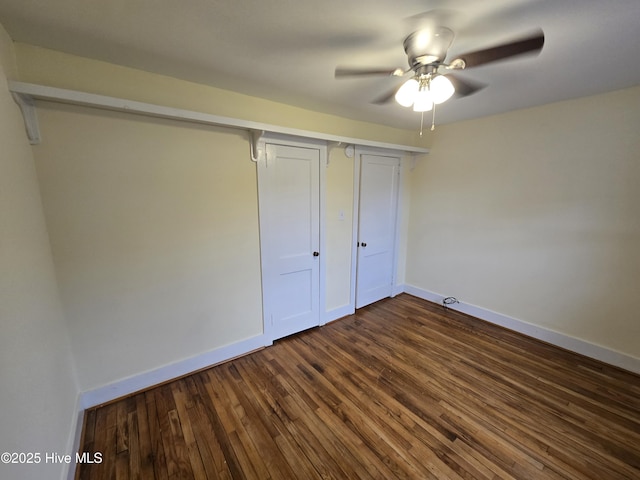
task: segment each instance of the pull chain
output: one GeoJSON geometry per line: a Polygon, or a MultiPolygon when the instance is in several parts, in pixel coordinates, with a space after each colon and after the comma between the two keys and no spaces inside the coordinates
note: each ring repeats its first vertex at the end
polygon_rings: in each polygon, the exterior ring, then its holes
{"type": "Polygon", "coordinates": [[[435,130],[435,115],[436,105],[437,104],[433,103],[432,114],[432,124],[430,130],[433,131],[435,130]]]}
{"type": "MultiPolygon", "coordinates": [[[[435,130],[435,113],[436,107],[435,102],[432,107],[432,123],[430,128],[431,132],[435,130]]],[[[421,112],[421,114],[420,133],[419,134],[421,138],[423,136],[424,120],[424,111],[421,112]]]]}

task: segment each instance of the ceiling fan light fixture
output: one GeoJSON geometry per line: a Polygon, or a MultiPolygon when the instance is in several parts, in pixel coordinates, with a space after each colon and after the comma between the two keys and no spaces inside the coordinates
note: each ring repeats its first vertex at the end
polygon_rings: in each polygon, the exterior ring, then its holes
{"type": "Polygon", "coordinates": [[[455,89],[452,83],[447,77],[442,75],[438,75],[430,81],[430,89],[433,101],[436,104],[440,104],[444,102],[450,98],[455,93],[455,89]]]}
{"type": "Polygon", "coordinates": [[[413,103],[419,89],[419,85],[418,81],[413,78],[411,78],[404,83],[398,90],[395,95],[395,100],[401,105],[405,107],[410,107],[413,103]]]}

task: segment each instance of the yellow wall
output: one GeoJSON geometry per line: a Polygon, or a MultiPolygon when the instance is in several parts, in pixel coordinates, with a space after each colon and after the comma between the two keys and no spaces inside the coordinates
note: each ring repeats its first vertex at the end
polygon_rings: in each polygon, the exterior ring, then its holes
{"type": "Polygon", "coordinates": [[[262,334],[258,212],[255,164],[249,160],[246,133],[69,106],[42,104],[38,111],[44,143],[34,148],[45,211],[61,292],[67,312],[82,390],[87,390],[220,347],[262,334]]]}
{"type": "Polygon", "coordinates": [[[413,175],[406,283],[512,317],[640,359],[640,294],[640,155],[640,86],[630,89],[438,127],[429,156],[419,162],[413,175]]]}
{"type": "Polygon", "coordinates": [[[326,260],[326,310],[331,311],[350,304],[351,257],[353,210],[354,159],[346,157],[343,147],[329,148],[329,162],[326,175],[327,192],[326,207],[326,260]],[[340,212],[344,212],[344,218],[340,220],[340,212]]]}
{"type": "Polygon", "coordinates": [[[62,455],[73,454],[72,445],[76,415],[75,408],[79,391],[76,382],[67,326],[57,288],[55,274],[38,187],[33,155],[25,133],[22,117],[8,90],[6,77],[11,78],[16,72],[11,41],[0,24],[0,386],[0,452],[40,452],[43,460],[39,465],[0,464],[0,478],[40,479],[47,478],[62,478],[66,465],[44,463],[44,452],[57,452],[62,455]]]}

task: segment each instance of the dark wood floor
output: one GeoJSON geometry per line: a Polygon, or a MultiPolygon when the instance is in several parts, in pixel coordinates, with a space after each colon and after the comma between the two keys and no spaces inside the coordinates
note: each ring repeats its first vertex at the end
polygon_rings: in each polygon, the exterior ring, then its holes
{"type": "Polygon", "coordinates": [[[423,479],[640,479],[640,377],[516,334],[404,294],[359,310],[356,315],[276,342],[272,347],[92,410],[86,413],[83,451],[103,453],[103,464],[82,465],[76,475],[83,479],[315,479],[400,478],[423,479]]]}

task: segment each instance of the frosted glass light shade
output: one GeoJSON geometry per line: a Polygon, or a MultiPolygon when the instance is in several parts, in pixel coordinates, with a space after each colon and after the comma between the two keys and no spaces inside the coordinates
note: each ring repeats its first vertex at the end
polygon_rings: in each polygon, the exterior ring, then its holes
{"type": "Polygon", "coordinates": [[[438,104],[442,103],[447,100],[452,96],[455,91],[454,87],[450,80],[445,76],[439,75],[431,80],[430,85],[430,90],[432,95],[433,103],[438,104]]]}
{"type": "Polygon", "coordinates": [[[414,98],[413,111],[419,112],[430,111],[433,107],[433,97],[431,92],[425,88],[417,92],[414,98]]]}
{"type": "Polygon", "coordinates": [[[396,101],[401,105],[405,107],[409,107],[413,104],[415,96],[418,92],[419,86],[418,81],[412,78],[405,82],[396,93],[395,96],[396,101]]]}

